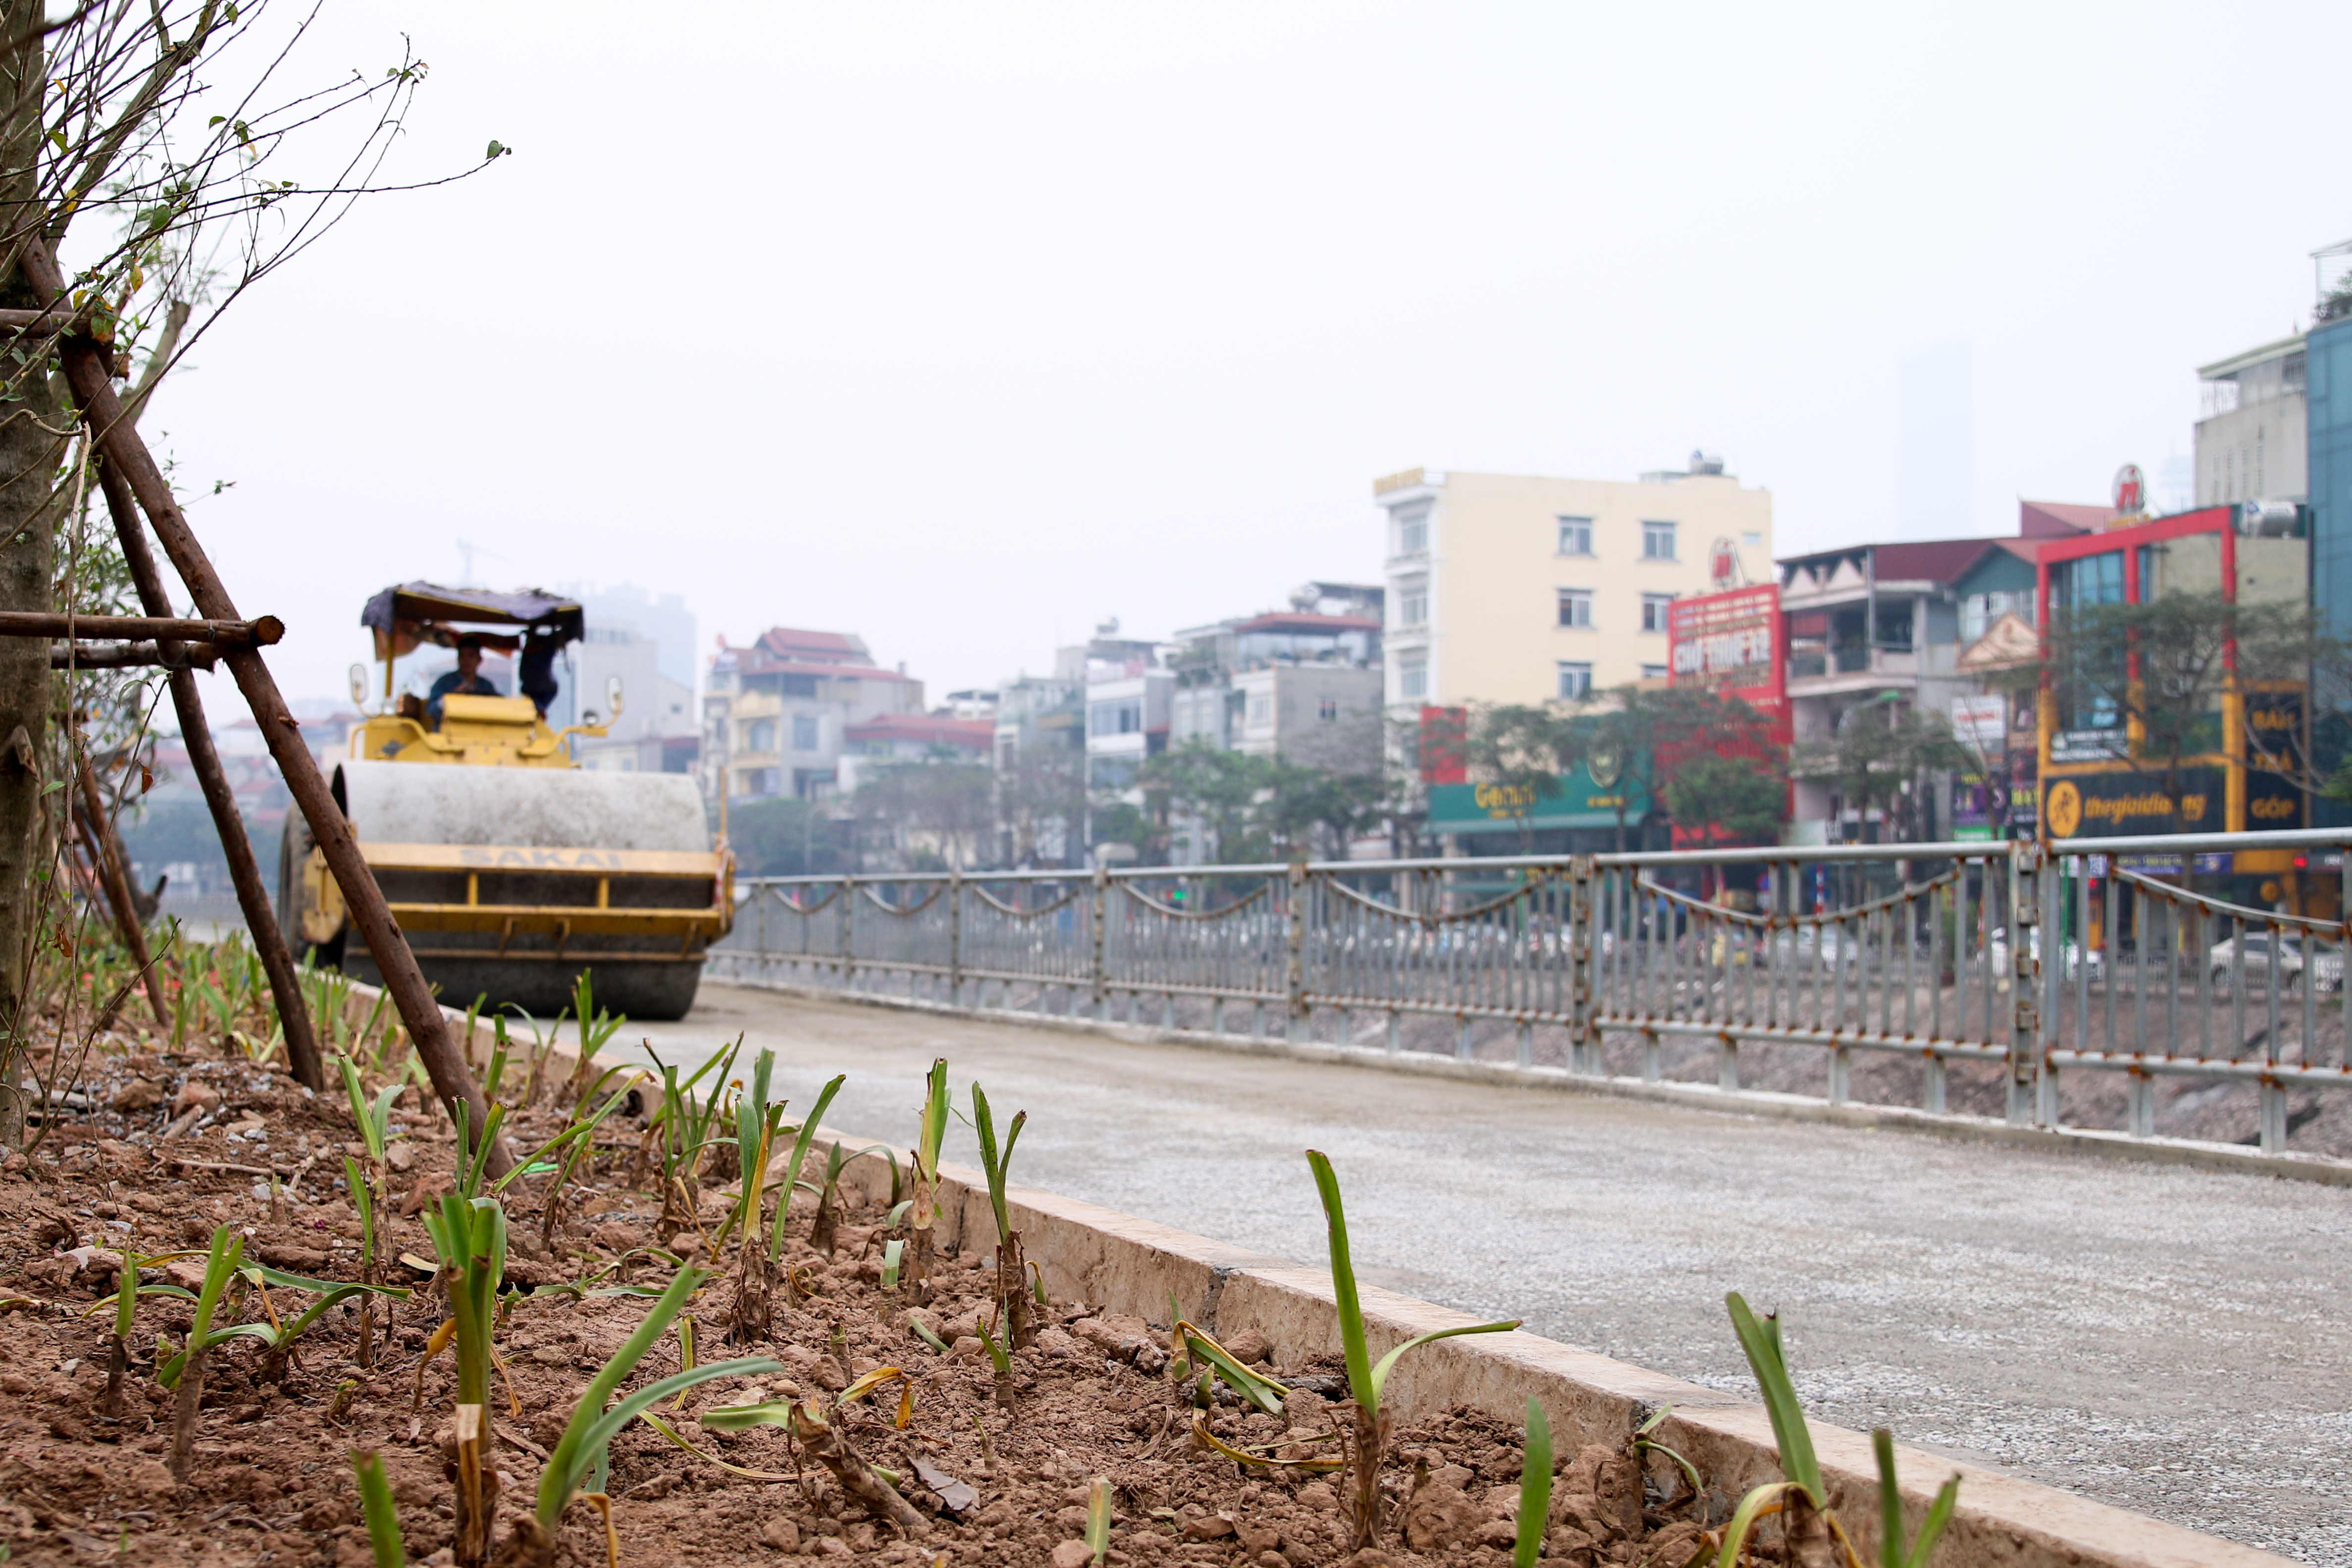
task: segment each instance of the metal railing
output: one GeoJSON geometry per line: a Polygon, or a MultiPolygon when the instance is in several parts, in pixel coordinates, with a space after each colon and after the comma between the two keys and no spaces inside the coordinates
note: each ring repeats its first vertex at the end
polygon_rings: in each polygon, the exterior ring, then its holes
{"type": "Polygon", "coordinates": [[[2115,1122],[2136,1137],[2157,1134],[2160,1078],[2245,1087],[2261,1149],[2287,1148],[2290,1091],[2352,1088],[2342,1006],[2345,924],[2230,902],[2195,886],[2231,857],[2262,852],[2335,879],[2352,830],[2076,840],[2057,847],[1992,842],[1063,871],[891,874],[748,879],[732,933],[709,952],[714,979],[793,983],[941,1004],[1233,1033],[1338,1043],[1433,1049],[1586,1075],[1711,1078],[1722,1089],[1742,1088],[1743,1049],[1773,1053],[1770,1087],[1814,1086],[1832,1103],[1857,1098],[1858,1064],[1908,1059],[1916,1079],[1871,1075],[1875,1091],[1949,1114],[1957,1068],[1969,1101],[2018,1124],[2053,1126],[2117,1097],[2061,1091],[2071,1080],[2123,1089],[2115,1122]]]}

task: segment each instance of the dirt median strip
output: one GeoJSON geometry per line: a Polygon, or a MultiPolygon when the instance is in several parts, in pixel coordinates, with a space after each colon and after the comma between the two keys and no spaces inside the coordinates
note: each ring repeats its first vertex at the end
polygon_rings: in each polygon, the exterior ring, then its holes
{"type": "MultiPolygon", "coordinates": [[[[1562,1444],[1618,1444],[1664,1405],[1674,1407],[1660,1434],[1732,1494],[1780,1476],[1769,1417],[1761,1405],[1522,1331],[1442,1341],[1400,1365],[1388,1394],[1402,1420],[1465,1404],[1486,1415],[1516,1420],[1530,1396],[1540,1399],[1562,1444]]],[[[1294,1360],[1338,1351],[1340,1340],[1328,1273],[1041,1190],[1015,1187],[1007,1193],[1031,1258],[1044,1265],[1049,1285],[1111,1310],[1155,1320],[1168,1312],[1171,1295],[1192,1320],[1224,1339],[1253,1330],[1294,1360]]],[[[1943,1568],[2284,1568],[2291,1560],[1922,1450],[1898,1448],[1907,1512],[1916,1521],[1946,1476],[1961,1475],[1960,1505],[1936,1558],[1943,1568]]],[[[1836,1508],[1847,1520],[1874,1521],[1878,1486],[1869,1435],[1814,1421],[1811,1427],[1836,1508]]],[[[1369,1286],[1361,1293],[1374,1355],[1428,1330],[1474,1322],[1467,1314],[1369,1286]]],[[[985,1247],[992,1232],[985,1179],[977,1169],[941,1165],[940,1241],[985,1247]]],[[[848,1162],[843,1178],[871,1194],[887,1194],[891,1172],[879,1155],[863,1154],[848,1162]]],[[[825,1127],[817,1143],[861,1150],[880,1142],[825,1127]]]]}

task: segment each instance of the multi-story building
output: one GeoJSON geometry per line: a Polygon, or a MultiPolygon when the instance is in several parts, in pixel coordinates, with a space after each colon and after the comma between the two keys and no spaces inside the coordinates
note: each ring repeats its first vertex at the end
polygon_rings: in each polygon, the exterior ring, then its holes
{"type": "Polygon", "coordinates": [[[2298,334],[2200,368],[2200,416],[2195,426],[2195,505],[2199,507],[2265,500],[2289,502],[2304,500],[2307,492],[2306,429],[2306,338],[2298,334]]]}
{"type": "Polygon", "coordinates": [[[990,760],[995,728],[993,719],[965,719],[944,713],[892,713],[846,725],[843,754],[838,760],[835,784],[839,794],[853,794],[884,769],[899,765],[943,761],[986,764],[990,760]]]}
{"type": "Polygon", "coordinates": [[[1089,659],[1085,690],[1087,781],[1088,790],[1104,795],[1125,795],[1134,791],[1143,761],[1168,749],[1175,677],[1156,650],[1149,655],[1089,659]]]}
{"type": "Polygon", "coordinates": [[[1338,731],[1376,726],[1384,700],[1381,648],[1382,590],[1377,586],[1313,583],[1294,593],[1292,608],[1224,620],[1176,632],[1180,651],[1170,660],[1177,679],[1171,700],[1171,745],[1198,744],[1259,754],[1319,752],[1338,731]]]}
{"type": "MultiPolygon", "coordinates": [[[[2018,787],[2030,789],[2032,708],[1987,694],[1988,676],[2022,647],[2032,648],[2037,620],[2036,561],[2042,542],[2082,536],[2114,521],[2112,509],[2023,500],[2018,536],[1864,544],[1784,559],[1779,563],[1789,711],[1800,766],[1794,784],[1790,837],[1795,843],[1835,842],[1869,830],[1859,805],[1842,798],[1833,774],[1805,770],[1803,759],[1822,757],[1857,708],[1887,704],[1938,716],[1979,751],[2008,788],[2008,758],[2018,756],[2018,787]]],[[[1937,834],[1981,821],[1974,802],[1955,806],[1950,779],[1938,779],[1922,815],[1937,834]]]]}
{"type": "Polygon", "coordinates": [[[1667,674],[1667,605],[1679,596],[1772,579],[1772,510],[1769,491],[1743,486],[1716,459],[1695,454],[1687,468],[1643,474],[1637,483],[1411,469],[1375,481],[1386,532],[1385,700],[1391,709],[1454,708],[1475,702],[1538,703],[1667,674]]]}
{"type": "Polygon", "coordinates": [[[714,795],[723,775],[730,799],[790,796],[814,799],[835,792],[850,726],[879,717],[923,713],[922,684],[904,672],[877,667],[864,641],[856,635],[774,627],[745,647],[722,645],[710,662],[704,700],[705,790],[714,795]]]}

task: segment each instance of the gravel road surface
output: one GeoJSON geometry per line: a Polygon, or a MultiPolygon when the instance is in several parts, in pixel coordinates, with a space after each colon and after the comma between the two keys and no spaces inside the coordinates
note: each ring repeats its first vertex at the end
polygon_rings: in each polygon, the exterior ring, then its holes
{"type": "MultiPolygon", "coordinates": [[[[2352,1566],[2352,1190],[1972,1145],[1918,1134],[1769,1121],[1570,1092],[1485,1086],[1172,1046],[1137,1047],[1062,1031],[796,998],[706,982],[689,1020],[626,1029],[670,1059],[695,1060],[738,1034],[777,1053],[782,1091],[803,1101],[833,1072],[850,1074],[828,1121],[902,1144],[911,1139],[921,1072],[944,1054],[961,1103],[978,1077],[1001,1116],[1028,1109],[1014,1179],[1297,1260],[1324,1258],[1320,1215],[1302,1151],[1331,1154],[1347,1191],[1359,1266],[1379,1283],[1708,1385],[1750,1390],[1721,1301],[1731,1288],[1783,1312],[1801,1392],[1816,1415],[1856,1429],[1889,1424],[1903,1440],[2311,1563],[2352,1566]]],[[[949,1157],[977,1164],[969,1130],[955,1126],[949,1157]]]]}

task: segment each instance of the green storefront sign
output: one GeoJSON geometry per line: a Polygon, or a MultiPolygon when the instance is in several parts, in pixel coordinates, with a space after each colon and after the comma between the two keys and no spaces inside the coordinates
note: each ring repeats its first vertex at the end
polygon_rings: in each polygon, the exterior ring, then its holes
{"type": "Polygon", "coordinates": [[[1526,831],[1614,828],[1619,823],[1621,806],[1627,826],[1638,825],[1652,808],[1648,789],[1637,779],[1624,777],[1614,768],[1605,768],[1606,783],[1595,778],[1590,763],[1557,779],[1554,790],[1541,791],[1524,785],[1466,784],[1433,785],[1429,790],[1425,831],[1436,834],[1517,833],[1526,831]]]}

